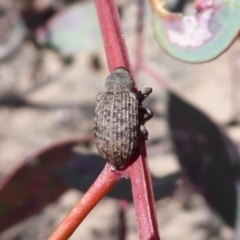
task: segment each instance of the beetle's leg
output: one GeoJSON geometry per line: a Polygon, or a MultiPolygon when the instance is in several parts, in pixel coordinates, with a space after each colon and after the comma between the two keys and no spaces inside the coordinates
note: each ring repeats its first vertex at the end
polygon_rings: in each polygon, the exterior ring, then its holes
{"type": "Polygon", "coordinates": [[[148,132],[145,126],[144,125],[140,125],[140,130],[142,133],[145,140],[148,140],[148,132]]]}
{"type": "Polygon", "coordinates": [[[137,92],[137,96],[139,100],[143,101],[147,96],[148,98],[148,95],[152,92],[152,88],[148,87],[149,88],[144,88],[144,89],[137,92]]]}
{"type": "Polygon", "coordinates": [[[147,115],[144,119],[144,123],[149,120],[153,117],[153,115],[152,111],[145,107],[141,106],[138,107],[139,111],[140,111],[145,114],[147,115]]]}

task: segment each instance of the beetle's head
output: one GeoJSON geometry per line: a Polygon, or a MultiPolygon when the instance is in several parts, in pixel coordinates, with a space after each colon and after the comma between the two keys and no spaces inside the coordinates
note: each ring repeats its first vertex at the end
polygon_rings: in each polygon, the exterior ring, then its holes
{"type": "Polygon", "coordinates": [[[134,87],[134,81],[130,73],[124,68],[117,68],[114,72],[107,77],[105,84],[106,91],[111,92],[128,91],[132,91],[134,87]]]}

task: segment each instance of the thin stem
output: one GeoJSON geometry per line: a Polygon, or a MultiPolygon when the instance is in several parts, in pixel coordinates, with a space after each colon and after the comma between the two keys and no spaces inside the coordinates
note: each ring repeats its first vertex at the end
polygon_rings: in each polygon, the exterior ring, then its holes
{"type": "Polygon", "coordinates": [[[119,176],[115,172],[111,171],[111,167],[107,164],[99,176],[90,188],[79,202],[70,212],[66,217],[59,225],[56,229],[48,239],[49,240],[64,240],[68,239],[88,214],[94,207],[111,189],[119,180],[119,176]]]}
{"type": "Polygon", "coordinates": [[[144,1],[142,0],[136,0],[136,3],[138,7],[137,10],[137,20],[136,33],[136,37],[135,56],[135,61],[134,72],[136,76],[138,74],[140,69],[141,69],[141,64],[143,60],[143,35],[144,17],[144,1]]]}
{"type": "MultiPolygon", "coordinates": [[[[132,185],[134,202],[136,210],[136,214],[139,236],[141,240],[158,240],[160,239],[158,231],[152,187],[149,168],[148,167],[145,142],[144,138],[139,138],[139,148],[134,157],[138,159],[124,171],[122,173],[122,177],[124,173],[130,176],[132,185]]],[[[131,67],[128,56],[122,32],[118,13],[115,2],[112,0],[95,0],[95,4],[97,9],[104,43],[110,72],[111,72],[118,67],[124,67],[131,71],[131,67]]]]}
{"type": "Polygon", "coordinates": [[[157,220],[155,212],[156,212],[155,207],[154,198],[150,173],[148,163],[146,150],[145,141],[140,141],[139,146],[140,154],[138,158],[129,168],[129,175],[131,179],[131,182],[133,194],[133,199],[136,213],[138,230],[139,236],[141,240],[160,240],[157,220]]]}
{"type": "Polygon", "coordinates": [[[173,91],[173,90],[165,80],[151,67],[144,61],[142,61],[140,65],[142,69],[143,70],[144,70],[154,79],[165,89],[168,90],[173,91]]]}
{"type": "Polygon", "coordinates": [[[136,0],[137,6],[138,6],[137,13],[137,18],[136,37],[135,57],[136,60],[135,61],[134,72],[136,77],[140,70],[144,70],[150,74],[155,80],[157,80],[164,89],[170,90],[170,88],[166,81],[165,81],[160,77],[158,73],[157,73],[148,65],[144,59],[143,52],[144,47],[143,46],[143,41],[144,21],[144,1],[142,0],[136,0]]]}
{"type": "MultiPolygon", "coordinates": [[[[82,199],[63,221],[48,240],[63,240],[68,239],[85,217],[107,192],[118,182],[120,177],[130,177],[131,179],[133,191],[133,196],[135,205],[139,236],[141,240],[159,240],[158,228],[157,225],[151,179],[147,161],[145,141],[143,137],[139,139],[139,147],[134,156],[136,160],[135,162],[123,171],[112,171],[108,163],[98,178],[92,186],[86,193],[82,199]]],[[[99,18],[106,54],[110,72],[119,67],[123,67],[131,71],[131,67],[121,28],[119,16],[115,2],[112,0],[95,0],[95,3],[99,18]]],[[[140,120],[144,120],[141,117],[140,120]]]]}
{"type": "Polygon", "coordinates": [[[240,101],[239,94],[239,88],[240,84],[239,71],[239,58],[238,54],[235,51],[230,53],[230,67],[232,76],[231,87],[231,106],[232,108],[231,113],[232,117],[232,121],[238,122],[239,114],[240,113],[239,108],[239,99],[240,101]]]}
{"type": "Polygon", "coordinates": [[[116,4],[111,0],[95,0],[95,3],[97,11],[103,38],[108,65],[110,72],[114,71],[117,67],[123,67],[131,71],[131,67],[124,39],[124,35],[122,34],[122,30],[120,22],[120,18],[116,4]]]}

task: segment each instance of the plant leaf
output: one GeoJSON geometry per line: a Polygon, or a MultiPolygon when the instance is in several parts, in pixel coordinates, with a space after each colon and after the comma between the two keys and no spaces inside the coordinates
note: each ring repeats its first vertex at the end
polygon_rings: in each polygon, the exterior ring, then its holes
{"type": "Polygon", "coordinates": [[[203,113],[180,98],[180,97],[173,93],[169,93],[168,112],[169,110],[169,124],[179,161],[185,174],[197,189],[206,199],[210,205],[214,209],[220,214],[227,224],[233,227],[236,219],[237,203],[237,199],[236,186],[240,171],[239,162],[240,160],[239,155],[234,145],[224,133],[220,130],[218,126],[203,113]]]}
{"type": "Polygon", "coordinates": [[[155,35],[158,42],[166,51],[174,57],[183,61],[194,63],[198,63],[208,61],[214,59],[228,48],[239,32],[240,26],[240,4],[239,0],[211,0],[213,1],[199,0],[195,1],[198,12],[193,16],[184,16],[179,14],[171,13],[164,9],[165,0],[151,0],[153,8],[153,26],[155,35]]]}
{"type": "Polygon", "coordinates": [[[56,143],[40,151],[25,159],[22,164],[0,182],[0,232],[16,223],[23,220],[28,217],[39,212],[48,204],[54,201],[69,188],[64,182],[61,177],[57,175],[54,171],[59,168],[63,167],[74,155],[72,148],[79,143],[84,144],[87,140],[81,140],[77,139],[56,143]]]}
{"type": "MultiPolygon", "coordinates": [[[[85,155],[78,153],[70,162],[67,166],[57,170],[57,172],[64,180],[67,185],[85,192],[94,181],[99,174],[103,168],[106,162],[100,155],[92,154],[85,155]]],[[[176,183],[181,176],[181,172],[177,172],[161,178],[152,177],[155,200],[160,200],[160,199],[170,195],[176,187],[176,183]]],[[[107,195],[114,198],[119,199],[123,199],[132,202],[132,192],[130,183],[128,180],[122,179],[107,195]]]]}
{"type": "Polygon", "coordinates": [[[102,43],[98,20],[93,2],[87,2],[83,3],[77,3],[56,14],[55,16],[51,18],[47,24],[46,29],[40,27],[37,32],[37,37],[39,42],[43,42],[46,41],[46,43],[58,51],[64,54],[74,54],[81,51],[90,51],[99,47],[102,43]]]}
{"type": "MultiPolygon", "coordinates": [[[[80,190],[84,192],[88,190],[102,170],[106,162],[100,155],[94,154],[83,154],[72,150],[74,146],[84,145],[88,145],[89,139],[74,139],[53,144],[48,147],[41,150],[24,160],[22,164],[0,182],[0,232],[13,225],[41,211],[48,204],[55,201],[67,190],[72,187],[80,190]]],[[[153,178],[156,199],[162,198],[171,194],[175,188],[177,181],[180,177],[182,173],[178,172],[162,178],[153,178]]],[[[132,193],[129,181],[123,180],[112,189],[107,196],[132,201],[132,193]]]]}

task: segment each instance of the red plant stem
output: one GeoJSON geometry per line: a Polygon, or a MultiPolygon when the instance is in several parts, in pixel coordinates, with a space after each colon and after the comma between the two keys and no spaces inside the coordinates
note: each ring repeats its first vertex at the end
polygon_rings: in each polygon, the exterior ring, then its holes
{"type": "Polygon", "coordinates": [[[231,109],[232,107],[231,114],[231,118],[236,121],[238,118],[240,113],[239,108],[239,99],[240,101],[239,94],[239,89],[240,85],[239,76],[239,58],[238,54],[234,51],[235,52],[230,52],[229,62],[230,61],[229,67],[231,71],[232,78],[231,85],[231,109]]]}
{"type": "MultiPolygon", "coordinates": [[[[155,208],[150,173],[147,162],[145,141],[142,137],[139,141],[139,146],[138,159],[122,173],[122,178],[126,172],[131,179],[132,185],[134,202],[136,210],[136,215],[139,235],[141,240],[159,240],[160,238],[158,232],[157,221],[155,213],[155,208]]],[[[119,15],[114,0],[95,0],[95,3],[98,14],[105,48],[110,72],[111,72],[118,67],[124,67],[131,71],[131,67],[128,56],[127,50],[125,45],[121,28],[119,15]]]]}
{"type": "Polygon", "coordinates": [[[110,73],[119,67],[123,67],[127,69],[131,72],[131,67],[124,39],[122,32],[120,21],[120,17],[116,5],[113,0],[95,0],[95,3],[101,28],[104,45],[109,69],[110,73]]]}
{"type": "Polygon", "coordinates": [[[119,180],[119,175],[112,171],[110,166],[107,163],[106,166],[93,184],[76,206],[74,207],[66,217],[59,225],[56,229],[48,239],[49,240],[65,240],[69,238],[79,225],[93,208],[108,192],[119,180]]]}
{"type": "Polygon", "coordinates": [[[136,32],[136,36],[135,55],[135,60],[134,71],[135,75],[137,75],[141,69],[141,64],[143,60],[143,35],[144,17],[144,1],[142,0],[136,0],[137,8],[137,21],[136,32]]]}
{"type": "Polygon", "coordinates": [[[140,156],[128,169],[131,180],[132,189],[133,195],[133,199],[137,218],[138,232],[141,240],[160,240],[156,215],[152,184],[148,163],[147,158],[146,150],[145,141],[140,141],[139,144],[140,156]]]}
{"type": "Polygon", "coordinates": [[[165,80],[160,76],[159,75],[157,72],[144,61],[143,60],[140,64],[140,65],[142,69],[143,70],[144,70],[154,79],[165,89],[169,91],[173,90],[165,80]]]}
{"type": "Polygon", "coordinates": [[[166,81],[163,80],[159,75],[159,74],[154,71],[145,61],[143,55],[143,37],[144,17],[144,1],[142,0],[136,0],[137,6],[138,6],[137,11],[137,24],[136,35],[135,56],[135,61],[134,72],[136,76],[138,74],[140,70],[144,70],[150,74],[155,80],[157,80],[164,89],[170,90],[170,88],[166,81]]]}
{"type": "MultiPolygon", "coordinates": [[[[134,157],[138,156],[136,161],[124,171],[112,171],[110,166],[107,164],[100,175],[95,182],[79,202],[62,222],[49,238],[48,240],[63,240],[68,239],[78,226],[92,209],[109,190],[118,182],[120,177],[130,177],[132,183],[134,203],[135,203],[136,213],[139,235],[141,240],[159,240],[157,222],[155,214],[154,200],[152,190],[150,174],[147,162],[145,141],[142,137],[139,141],[139,150],[134,157]]],[[[95,3],[98,14],[104,42],[110,72],[119,67],[123,67],[131,71],[131,67],[128,56],[120,25],[120,20],[116,5],[113,0],[95,0],[95,3]]]]}

